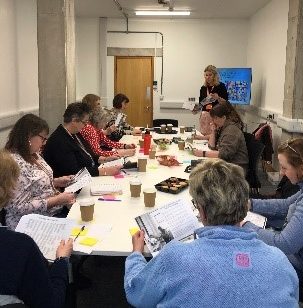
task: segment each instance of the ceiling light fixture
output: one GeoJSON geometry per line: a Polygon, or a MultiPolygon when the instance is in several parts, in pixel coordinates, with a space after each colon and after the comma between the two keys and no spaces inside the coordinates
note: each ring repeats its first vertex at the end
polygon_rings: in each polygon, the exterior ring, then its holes
{"type": "Polygon", "coordinates": [[[190,14],[190,12],[188,11],[137,11],[134,13],[138,16],[173,16],[171,15],[178,16],[189,16],[190,14]]]}

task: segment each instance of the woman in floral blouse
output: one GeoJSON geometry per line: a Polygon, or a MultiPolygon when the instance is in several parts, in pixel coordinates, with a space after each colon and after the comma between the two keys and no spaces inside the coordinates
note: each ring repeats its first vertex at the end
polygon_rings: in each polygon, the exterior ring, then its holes
{"type": "Polygon", "coordinates": [[[39,154],[42,146],[45,144],[49,130],[48,124],[44,120],[33,114],[27,114],[18,120],[11,131],[5,147],[10,153],[19,166],[20,170],[20,174],[14,192],[15,193],[6,207],[6,223],[9,228],[14,230],[22,216],[27,214],[34,213],[49,216],[60,215],[65,205],[70,206],[75,202],[75,197],[73,193],[64,192],[60,193],[56,188],[66,187],[72,176],[65,176],[58,178],[53,178],[53,173],[51,168],[39,154]]]}

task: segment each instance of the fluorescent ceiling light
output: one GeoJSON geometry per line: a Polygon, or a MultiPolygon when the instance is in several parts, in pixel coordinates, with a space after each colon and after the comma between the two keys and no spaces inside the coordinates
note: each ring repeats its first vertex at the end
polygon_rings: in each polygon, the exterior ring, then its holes
{"type": "Polygon", "coordinates": [[[189,16],[190,14],[190,12],[188,11],[135,11],[136,15],[143,16],[169,16],[173,15],[182,16],[189,16]]]}

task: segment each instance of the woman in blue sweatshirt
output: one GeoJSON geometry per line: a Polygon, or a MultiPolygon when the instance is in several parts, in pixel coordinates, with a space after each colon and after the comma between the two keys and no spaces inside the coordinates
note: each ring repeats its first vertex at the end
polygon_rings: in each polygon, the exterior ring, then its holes
{"type": "Polygon", "coordinates": [[[138,231],[133,237],[133,252],[126,260],[124,286],[127,298],[130,304],[136,307],[185,307],[189,308],[198,307],[282,307],[289,308],[298,306],[298,279],[295,271],[285,256],[279,249],[270,246],[258,239],[256,233],[240,227],[240,223],[247,214],[249,190],[242,168],[219,159],[212,159],[198,165],[192,172],[190,176],[190,193],[197,208],[204,226],[196,231],[198,238],[190,243],[183,243],[173,240],[167,244],[157,256],[147,263],[142,254],[144,245],[144,231],[138,231]]]}
{"type": "MultiPolygon", "coordinates": [[[[0,227],[0,306],[15,303],[25,303],[28,307],[35,308],[58,308],[64,306],[66,289],[68,282],[68,266],[67,259],[71,254],[73,245],[71,240],[66,242],[62,241],[57,249],[55,262],[50,267],[32,238],[24,234],[8,230],[4,227],[0,227]]],[[[0,151],[0,210],[6,205],[11,196],[19,175],[19,168],[17,164],[7,151],[0,151]]]]}

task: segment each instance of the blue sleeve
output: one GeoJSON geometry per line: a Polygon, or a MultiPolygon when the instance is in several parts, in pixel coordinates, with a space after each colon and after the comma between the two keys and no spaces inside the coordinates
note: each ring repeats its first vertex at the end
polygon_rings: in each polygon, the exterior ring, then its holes
{"type": "Polygon", "coordinates": [[[165,268],[162,261],[162,252],[157,256],[147,263],[142,254],[138,252],[135,252],[127,257],[125,269],[124,286],[128,302],[135,307],[142,307],[146,308],[151,307],[156,307],[157,305],[165,295],[165,287],[166,283],[165,272],[165,268]]]}
{"type": "Polygon", "coordinates": [[[32,308],[56,308],[63,307],[65,300],[66,289],[68,282],[67,262],[64,260],[56,261],[48,270],[48,264],[35,243],[33,243],[22,277],[22,281],[20,283],[18,297],[23,300],[25,304],[32,308]]]}
{"type": "Polygon", "coordinates": [[[291,204],[295,203],[295,202],[302,193],[301,190],[294,195],[286,199],[252,199],[253,212],[260,214],[267,217],[268,216],[280,218],[285,218],[288,212],[288,210],[291,204]]]}
{"type": "Polygon", "coordinates": [[[285,228],[280,232],[274,232],[270,230],[266,230],[259,227],[248,221],[244,226],[244,228],[248,228],[252,229],[257,232],[259,238],[269,245],[277,247],[281,250],[286,254],[293,254],[298,252],[303,246],[303,204],[297,205],[296,209],[285,228]]]}

